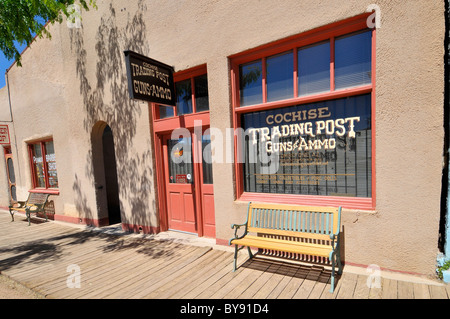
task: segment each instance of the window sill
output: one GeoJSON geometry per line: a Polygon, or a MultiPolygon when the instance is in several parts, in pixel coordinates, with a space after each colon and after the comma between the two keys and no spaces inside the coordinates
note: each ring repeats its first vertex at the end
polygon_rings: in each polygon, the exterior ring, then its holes
{"type": "Polygon", "coordinates": [[[59,189],[48,189],[40,188],[36,188],[34,189],[30,189],[29,192],[32,193],[43,193],[53,195],[59,195],[59,189]]]}
{"type": "Polygon", "coordinates": [[[314,206],[341,206],[347,209],[366,210],[371,211],[375,209],[372,198],[348,197],[329,196],[307,195],[280,194],[266,193],[250,193],[245,192],[236,200],[249,202],[250,201],[271,203],[314,206]]]}

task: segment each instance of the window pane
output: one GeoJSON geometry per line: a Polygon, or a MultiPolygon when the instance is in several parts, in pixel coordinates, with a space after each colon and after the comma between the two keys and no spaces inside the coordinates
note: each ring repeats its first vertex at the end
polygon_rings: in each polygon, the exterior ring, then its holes
{"type": "Polygon", "coordinates": [[[242,127],[245,131],[243,143],[243,175],[245,192],[333,196],[372,197],[371,185],[372,173],[371,94],[364,95],[304,105],[300,105],[243,114],[241,118],[242,127]]]}
{"type": "Polygon", "coordinates": [[[49,188],[58,188],[58,181],[56,165],[55,153],[54,150],[53,141],[47,141],[49,142],[45,142],[46,162],[48,173],[48,178],[49,188]]]}
{"type": "Polygon", "coordinates": [[[209,110],[208,88],[207,75],[203,75],[198,77],[197,76],[194,80],[195,86],[195,96],[196,108],[196,112],[200,112],[209,110]]]}
{"type": "Polygon", "coordinates": [[[162,105],[160,105],[159,108],[159,117],[160,119],[172,117],[174,116],[174,107],[162,105]]]}
{"type": "Polygon", "coordinates": [[[243,106],[249,105],[258,104],[262,103],[262,65],[261,61],[257,61],[240,66],[240,105],[243,106]]]}
{"type": "Polygon", "coordinates": [[[368,84],[371,84],[371,33],[370,31],[361,33],[337,38],[335,42],[335,88],[338,89],[368,84]]]}
{"type": "Polygon", "coordinates": [[[43,157],[40,144],[34,144],[33,146],[32,144],[33,159],[34,171],[36,183],[35,187],[40,187],[44,188],[46,187],[45,182],[45,177],[43,163],[43,157]]]}
{"type": "Polygon", "coordinates": [[[328,42],[302,48],[298,52],[298,92],[299,96],[328,91],[330,90],[330,43],[328,42]]]}
{"type": "Polygon", "coordinates": [[[177,110],[177,115],[189,114],[192,113],[192,99],[191,80],[189,79],[187,80],[175,83],[175,87],[177,100],[176,102],[177,110]]]}
{"type": "Polygon", "coordinates": [[[7,158],[8,176],[10,183],[14,184],[15,182],[15,174],[13,162],[12,158],[7,158]]]}
{"type": "Polygon", "coordinates": [[[275,56],[267,58],[266,63],[266,68],[267,76],[266,74],[267,84],[267,102],[275,101],[284,99],[293,98],[293,52],[288,52],[275,56]]]}
{"type": "Polygon", "coordinates": [[[193,170],[191,148],[192,143],[190,138],[182,138],[178,139],[168,140],[169,176],[169,182],[171,183],[192,184],[194,179],[193,176],[193,170]]]}
{"type": "Polygon", "coordinates": [[[203,135],[202,138],[202,155],[203,183],[206,184],[213,184],[212,166],[212,162],[211,143],[210,135],[203,135]]]}
{"type": "Polygon", "coordinates": [[[17,201],[16,191],[16,187],[15,185],[11,185],[10,191],[11,193],[11,197],[13,201],[17,201]]]}

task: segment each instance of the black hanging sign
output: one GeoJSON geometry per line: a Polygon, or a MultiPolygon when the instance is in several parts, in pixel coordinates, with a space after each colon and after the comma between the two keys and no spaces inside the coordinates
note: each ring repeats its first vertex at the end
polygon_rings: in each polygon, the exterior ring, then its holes
{"type": "Polygon", "coordinates": [[[174,69],[170,66],[165,64],[131,51],[125,51],[125,56],[127,71],[128,83],[130,98],[135,99],[143,100],[160,104],[176,106],[173,76],[174,69]]]}

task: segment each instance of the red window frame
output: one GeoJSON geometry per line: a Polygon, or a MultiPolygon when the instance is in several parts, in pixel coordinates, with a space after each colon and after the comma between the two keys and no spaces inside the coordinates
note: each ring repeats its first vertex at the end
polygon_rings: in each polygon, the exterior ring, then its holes
{"type": "Polygon", "coordinates": [[[54,140],[52,139],[47,139],[43,140],[28,142],[27,148],[28,146],[29,161],[31,173],[32,189],[28,192],[34,192],[47,193],[55,195],[59,195],[59,188],[50,188],[49,181],[48,169],[47,164],[45,159],[46,157],[45,143],[54,140]],[[45,187],[38,187],[36,179],[36,171],[35,165],[33,162],[33,145],[40,145],[43,161],[43,167],[45,183],[45,187]]]}
{"type": "Polygon", "coordinates": [[[368,13],[335,23],[249,50],[229,57],[231,66],[230,73],[232,95],[233,123],[235,129],[241,127],[240,114],[294,105],[324,101],[370,93],[371,97],[372,137],[372,196],[367,198],[309,195],[300,195],[265,193],[250,193],[244,191],[243,172],[242,163],[238,162],[240,146],[236,135],[234,146],[235,162],[236,190],[237,200],[295,204],[303,205],[338,206],[354,209],[375,209],[376,204],[375,137],[375,99],[376,53],[376,29],[369,29],[367,25],[368,13]],[[334,70],[334,48],[335,38],[341,36],[364,30],[372,32],[372,63],[371,84],[344,89],[336,90],[334,81],[335,77],[334,70]],[[298,97],[297,52],[299,48],[326,40],[330,40],[330,91],[323,93],[298,97]],[[273,55],[285,52],[290,50],[294,51],[294,66],[293,75],[294,97],[289,99],[272,102],[267,102],[265,59],[273,55]],[[263,103],[249,106],[240,106],[239,66],[258,59],[262,59],[262,81],[263,103]]]}
{"type": "Polygon", "coordinates": [[[153,128],[155,132],[166,132],[171,131],[177,128],[184,127],[189,128],[194,127],[194,120],[201,120],[204,125],[209,125],[209,110],[197,112],[196,107],[194,84],[194,79],[199,76],[207,75],[207,66],[205,64],[199,66],[174,73],[174,83],[190,79],[191,81],[192,93],[192,104],[193,112],[188,114],[178,115],[177,112],[176,106],[173,106],[174,110],[174,116],[164,118],[160,118],[159,111],[159,104],[151,103],[153,128]]]}

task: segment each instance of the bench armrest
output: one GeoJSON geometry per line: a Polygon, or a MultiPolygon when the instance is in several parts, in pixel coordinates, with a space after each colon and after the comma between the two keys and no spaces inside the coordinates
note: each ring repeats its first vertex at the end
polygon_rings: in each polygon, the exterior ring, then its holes
{"type": "Polygon", "coordinates": [[[235,231],[234,234],[234,238],[230,239],[229,241],[229,245],[231,245],[231,241],[235,239],[239,239],[244,237],[247,233],[247,223],[243,223],[245,224],[232,224],[231,226],[232,230],[234,227],[235,231]],[[245,225],[245,228],[244,233],[240,236],[238,236],[238,230],[245,225]]]}
{"type": "Polygon", "coordinates": [[[17,202],[11,205],[10,204],[10,208],[22,208],[26,205],[26,201],[17,201],[17,202]]]}
{"type": "Polygon", "coordinates": [[[330,238],[333,242],[334,241],[337,239],[338,242],[339,238],[341,223],[341,207],[339,207],[338,216],[338,221],[336,233],[332,234],[330,234],[330,238]]]}

